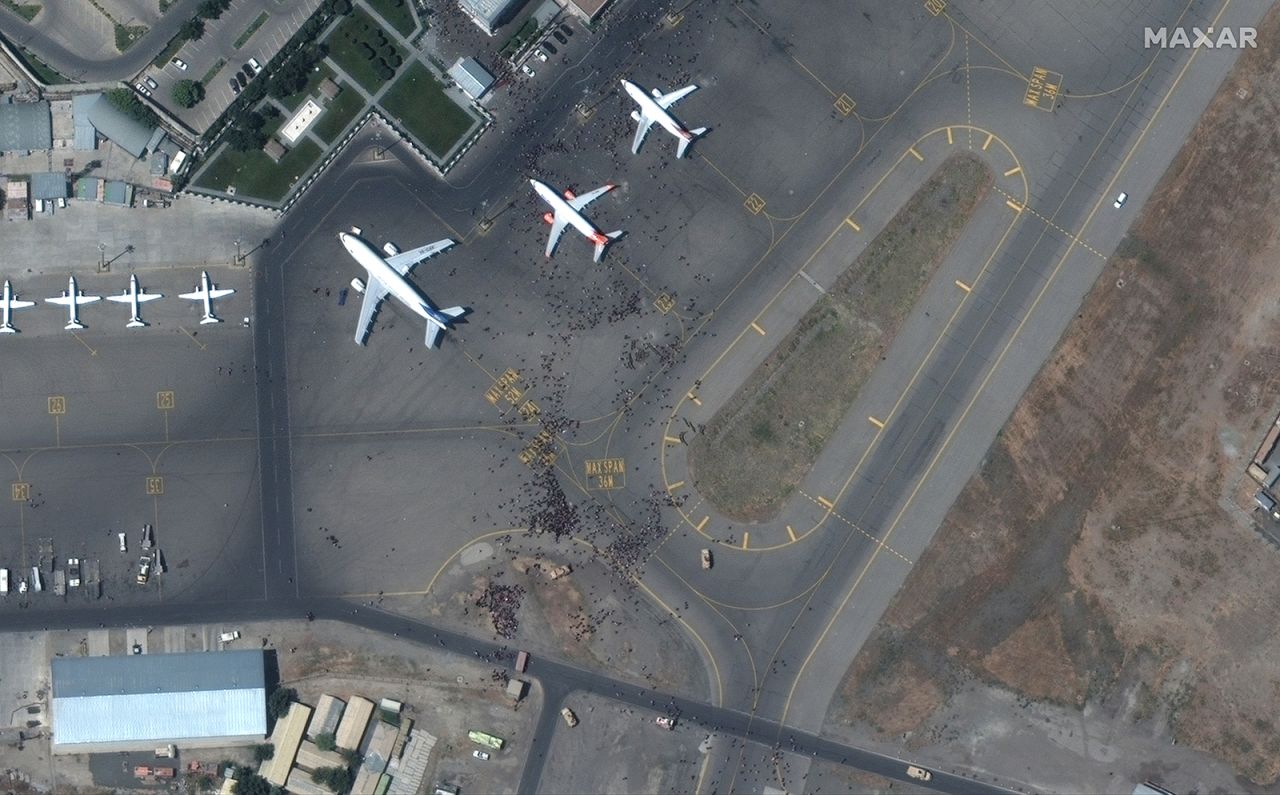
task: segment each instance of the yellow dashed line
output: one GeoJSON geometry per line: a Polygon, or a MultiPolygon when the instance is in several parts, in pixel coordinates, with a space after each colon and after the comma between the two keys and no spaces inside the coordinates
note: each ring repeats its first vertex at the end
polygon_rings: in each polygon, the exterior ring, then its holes
{"type": "Polygon", "coordinates": [[[884,422],[873,416],[868,416],[868,421],[879,429],[884,429],[884,422]]]}
{"type": "Polygon", "coordinates": [[[861,231],[861,227],[850,218],[846,218],[844,222],[856,231],[861,231]]]}
{"type": "Polygon", "coordinates": [[[704,516],[702,520],[697,524],[695,529],[700,532],[708,524],[710,516],[704,516]]]}
{"type": "Polygon", "coordinates": [[[961,280],[957,279],[955,282],[956,286],[962,290],[966,293],[970,293],[972,288],[961,280]]]}
{"type": "Polygon", "coordinates": [[[797,536],[792,526],[788,525],[787,524],[786,529],[790,539],[790,541],[794,542],[797,540],[797,536]]]}
{"type": "Polygon", "coordinates": [[[749,532],[744,531],[744,534],[741,548],[746,551],[749,547],[749,532]]]}
{"type": "Polygon", "coordinates": [[[829,510],[833,508],[834,504],[830,501],[823,497],[819,497],[815,500],[825,508],[829,510]]]}
{"type": "Polygon", "coordinates": [[[989,133],[987,137],[982,146],[982,150],[986,151],[994,139],[995,138],[994,134],[989,133]]]}
{"type": "Polygon", "coordinates": [[[919,161],[923,162],[925,158],[913,147],[912,147],[907,150],[913,156],[919,161]]]}
{"type": "Polygon", "coordinates": [[[759,324],[753,321],[750,325],[752,329],[758,333],[759,335],[764,336],[766,332],[759,324]]]}
{"type": "Polygon", "coordinates": [[[1020,166],[1014,166],[1014,167],[1004,172],[1004,177],[1009,177],[1013,176],[1017,174],[1022,170],[1020,166]]]}
{"type": "MultiPolygon", "coordinates": [[[[1106,255],[1091,246],[1082,240],[1076,235],[1063,228],[1033,209],[1020,205],[1015,208],[1020,212],[1024,209],[1031,213],[1034,217],[1041,221],[1094,255],[1102,259],[1106,260],[1106,255]]],[[[1007,202],[1010,206],[1014,206],[1013,200],[1008,197],[1007,202]]],[[[1007,197],[1010,195],[997,188],[995,189],[1007,197]]]]}
{"type": "Polygon", "coordinates": [[[685,485],[685,481],[677,481],[676,483],[670,484],[667,488],[668,492],[672,492],[679,489],[685,485]]]}
{"type": "MultiPolygon", "coordinates": [[[[909,565],[913,565],[911,560],[849,520],[837,512],[832,511],[830,515],[857,531],[883,549],[897,557],[909,565]]],[[[820,496],[816,498],[802,491],[798,491],[801,495],[826,507],[830,510],[830,503],[820,496]]]]}

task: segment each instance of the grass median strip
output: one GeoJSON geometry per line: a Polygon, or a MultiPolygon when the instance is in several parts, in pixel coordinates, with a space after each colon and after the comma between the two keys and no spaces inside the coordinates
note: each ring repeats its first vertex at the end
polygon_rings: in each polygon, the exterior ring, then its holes
{"type": "Polygon", "coordinates": [[[233,44],[233,49],[240,49],[268,19],[270,15],[264,11],[243,31],[233,44]]]}
{"type": "Polygon", "coordinates": [[[982,161],[963,152],[947,159],[795,326],[689,445],[689,463],[692,479],[701,494],[727,516],[744,522],[772,519],[813,466],[906,317],[991,186],[992,174],[982,161]]]}

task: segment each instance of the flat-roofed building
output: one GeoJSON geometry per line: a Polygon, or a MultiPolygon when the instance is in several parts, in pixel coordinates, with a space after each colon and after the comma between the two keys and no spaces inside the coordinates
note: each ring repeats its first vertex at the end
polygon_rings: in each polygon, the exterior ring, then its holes
{"type": "Polygon", "coordinates": [[[358,750],[375,706],[373,702],[361,696],[352,696],[345,709],[341,720],[338,725],[335,742],[337,748],[352,750],[358,750]]]}
{"type": "Polygon", "coordinates": [[[465,94],[474,100],[478,100],[490,89],[494,82],[494,77],[474,58],[466,57],[460,59],[448,70],[448,74],[465,94]]]}
{"type": "Polygon", "coordinates": [[[269,741],[274,745],[274,753],[271,759],[263,761],[258,773],[272,784],[283,787],[288,779],[290,771],[303,740],[303,736],[312,711],[310,707],[297,702],[292,702],[287,714],[278,720],[269,741]]]}
{"type": "Polygon", "coordinates": [[[526,0],[458,0],[461,8],[475,23],[490,36],[495,35],[497,29],[514,15],[526,0]]]}
{"type": "Polygon", "coordinates": [[[36,102],[0,102],[0,152],[23,152],[52,149],[52,120],[49,102],[43,100],[36,102]]]}
{"type": "Polygon", "coordinates": [[[265,664],[260,650],[240,651],[55,658],[52,663],[52,732],[54,753],[84,753],[121,750],[150,750],[163,743],[172,742],[187,747],[211,747],[261,742],[266,732],[265,664]]]}
{"type": "Polygon", "coordinates": [[[308,729],[307,737],[313,740],[320,734],[336,734],[337,727],[345,707],[345,702],[338,698],[329,694],[322,694],[317,703],[313,717],[308,729]]]}

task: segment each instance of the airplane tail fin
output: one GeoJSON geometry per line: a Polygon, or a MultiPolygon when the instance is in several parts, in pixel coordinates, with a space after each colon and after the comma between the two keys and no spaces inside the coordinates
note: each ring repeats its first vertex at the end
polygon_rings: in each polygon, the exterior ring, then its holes
{"type": "Polygon", "coordinates": [[[78,321],[72,321],[67,324],[64,327],[65,330],[81,330],[86,328],[84,324],[78,321]]]}
{"type": "Polygon", "coordinates": [[[200,324],[204,325],[211,324],[215,324],[223,322],[221,318],[213,315],[209,315],[201,318],[200,324]]]}
{"type": "Polygon", "coordinates": [[[132,319],[127,323],[126,328],[139,328],[147,326],[147,324],[139,319],[132,319]]]}
{"type": "Polygon", "coordinates": [[[609,243],[619,238],[624,234],[623,230],[617,230],[606,234],[607,241],[603,243],[596,243],[593,261],[597,263],[601,261],[604,252],[609,243]]]}
{"type": "Polygon", "coordinates": [[[677,158],[683,158],[689,146],[693,141],[706,133],[709,129],[704,127],[689,131],[691,137],[687,139],[681,138],[678,145],[677,158]]]}
{"type": "Polygon", "coordinates": [[[0,333],[15,333],[17,332],[16,328],[9,323],[5,323],[0,326],[0,333]]]}

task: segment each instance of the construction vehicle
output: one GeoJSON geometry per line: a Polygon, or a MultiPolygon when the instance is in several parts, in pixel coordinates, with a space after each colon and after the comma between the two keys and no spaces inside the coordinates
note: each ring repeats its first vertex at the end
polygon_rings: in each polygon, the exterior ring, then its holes
{"type": "Polygon", "coordinates": [[[141,540],[141,548],[145,550],[150,549],[153,545],[153,529],[151,524],[144,524],[141,540]]]}

